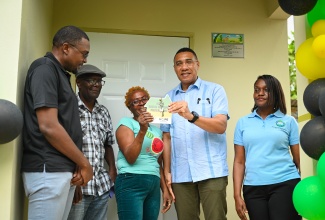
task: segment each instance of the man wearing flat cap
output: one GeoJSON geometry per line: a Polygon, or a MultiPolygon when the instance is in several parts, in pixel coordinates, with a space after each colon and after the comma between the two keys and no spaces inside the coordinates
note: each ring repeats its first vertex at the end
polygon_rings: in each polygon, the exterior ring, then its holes
{"type": "Polygon", "coordinates": [[[106,107],[98,103],[97,99],[105,82],[103,79],[106,75],[102,70],[92,65],[83,65],[76,75],[76,83],[79,90],[78,95],[79,113],[83,135],[83,142],[82,151],[92,166],[94,175],[92,180],[84,187],[77,187],[76,189],[72,206],[68,219],[73,220],[90,219],[103,220],[107,219],[108,200],[110,196],[110,190],[113,185],[117,174],[116,171],[114,155],[112,146],[115,142],[113,128],[111,118],[109,112],[106,107]],[[109,170],[107,171],[104,166],[104,158],[109,166],[109,170]]]}

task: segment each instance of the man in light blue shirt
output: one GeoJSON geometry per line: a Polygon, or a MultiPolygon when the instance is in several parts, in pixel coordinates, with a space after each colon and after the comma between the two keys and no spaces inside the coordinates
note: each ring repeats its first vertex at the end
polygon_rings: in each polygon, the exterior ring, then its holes
{"type": "Polygon", "coordinates": [[[175,114],[172,115],[172,123],[169,125],[160,125],[163,132],[164,148],[163,156],[164,158],[164,170],[167,183],[171,187],[169,191],[175,195],[175,204],[177,215],[179,220],[199,220],[200,212],[200,202],[202,203],[205,219],[208,220],[216,219],[225,220],[227,211],[226,196],[226,187],[228,183],[227,176],[228,176],[226,136],[225,131],[227,126],[228,112],[228,103],[225,91],[223,87],[217,84],[200,79],[197,75],[200,64],[194,51],[189,48],[183,48],[176,52],[174,59],[174,69],[180,82],[178,86],[169,92],[168,94],[173,102],[170,105],[168,111],[175,114]]]}

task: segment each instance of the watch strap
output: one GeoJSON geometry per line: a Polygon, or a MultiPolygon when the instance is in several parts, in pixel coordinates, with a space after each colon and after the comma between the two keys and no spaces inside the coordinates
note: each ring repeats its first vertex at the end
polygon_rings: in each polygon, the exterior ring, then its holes
{"type": "Polygon", "coordinates": [[[197,113],[194,111],[191,112],[193,116],[194,116],[192,120],[187,120],[191,123],[193,123],[199,118],[198,113],[197,113]]]}

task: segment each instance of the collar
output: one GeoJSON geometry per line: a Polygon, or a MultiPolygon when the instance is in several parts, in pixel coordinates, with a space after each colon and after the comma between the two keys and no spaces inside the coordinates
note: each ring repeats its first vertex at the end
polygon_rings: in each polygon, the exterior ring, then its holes
{"type": "Polygon", "coordinates": [[[61,64],[55,57],[52,52],[47,52],[45,56],[43,56],[51,60],[55,66],[56,66],[62,70],[69,79],[70,79],[71,75],[65,70],[61,64]]]}
{"type": "MultiPolygon", "coordinates": [[[[200,89],[202,82],[202,80],[198,77],[194,84],[190,85],[187,91],[188,91],[195,88],[198,89],[200,89]]],[[[176,88],[176,94],[182,92],[184,92],[182,89],[181,83],[180,82],[176,88]]]]}
{"type": "MultiPolygon", "coordinates": [[[[78,104],[79,108],[86,109],[89,111],[89,110],[85,104],[84,104],[79,95],[79,93],[76,95],[78,100],[78,104]]],[[[93,110],[94,113],[95,109],[100,108],[100,106],[98,102],[96,101],[98,100],[95,100],[95,104],[93,110]]]]}
{"type": "MultiPolygon", "coordinates": [[[[285,116],[285,114],[283,114],[280,110],[279,108],[277,111],[269,115],[269,116],[267,117],[272,116],[280,118],[285,116]]],[[[248,115],[249,118],[258,117],[260,117],[257,113],[256,111],[258,110],[256,108],[252,113],[248,115]]]]}

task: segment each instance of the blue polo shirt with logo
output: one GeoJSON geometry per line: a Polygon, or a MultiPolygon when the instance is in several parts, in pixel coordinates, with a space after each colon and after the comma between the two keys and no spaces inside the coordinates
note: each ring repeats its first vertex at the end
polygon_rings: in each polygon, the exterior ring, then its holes
{"type": "Polygon", "coordinates": [[[236,126],[234,137],[234,144],[244,146],[246,156],[244,185],[268,185],[283,182],[291,179],[300,178],[300,176],[291,156],[289,147],[296,144],[299,144],[299,131],[297,122],[292,116],[286,115],[279,110],[263,119],[255,111],[239,119],[236,126]]]}

